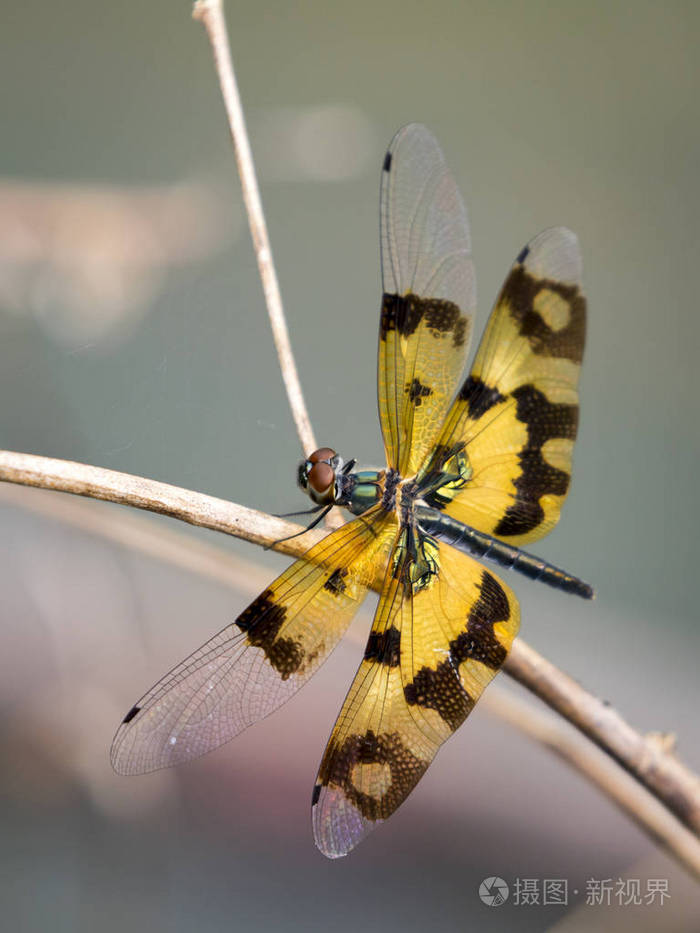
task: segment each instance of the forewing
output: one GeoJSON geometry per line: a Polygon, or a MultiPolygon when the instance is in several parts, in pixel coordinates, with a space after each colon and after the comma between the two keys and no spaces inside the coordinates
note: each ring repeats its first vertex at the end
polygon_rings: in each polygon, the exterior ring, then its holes
{"type": "Polygon", "coordinates": [[[131,709],[117,731],[111,750],[112,766],[121,774],[145,773],[197,757],[225,743],[248,726],[272,712],[292,696],[322,664],[344,632],[374,577],[374,562],[384,558],[395,532],[395,518],[377,507],[326,537],[287,569],[233,622],[170,672],[131,709]]]}
{"type": "Polygon", "coordinates": [[[316,844],[327,857],[344,856],[376,825],[391,816],[422,777],[442,743],[460,726],[504,661],[519,626],[519,606],[509,587],[471,558],[446,544],[424,543],[419,548],[420,559],[432,568],[426,577],[410,556],[405,532],[401,533],[397,569],[388,572],[364,657],[331,736],[320,767],[313,797],[312,816],[316,844]]]}
{"type": "Polygon", "coordinates": [[[399,130],[386,153],[382,174],[380,209],[383,292],[380,328],[378,371],[379,411],[388,465],[407,477],[415,473],[436,439],[465,363],[475,307],[475,288],[467,215],[461,196],[434,137],[425,127],[414,123],[399,130]]]}
{"type": "Polygon", "coordinates": [[[437,447],[436,459],[461,445],[467,457],[460,465],[460,454],[447,465],[447,473],[461,471],[466,482],[456,481],[428,497],[426,501],[464,523],[516,545],[540,539],[557,523],[570,483],[573,446],[578,427],[578,384],[586,330],[586,301],[582,292],[580,252],[575,234],[564,228],[552,228],[541,233],[523,250],[510,271],[489,320],[472,369],[450,411],[437,447]]]}

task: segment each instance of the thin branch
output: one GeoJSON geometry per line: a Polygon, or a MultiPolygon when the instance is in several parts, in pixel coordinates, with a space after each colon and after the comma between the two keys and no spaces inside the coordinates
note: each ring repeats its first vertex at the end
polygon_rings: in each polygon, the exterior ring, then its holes
{"type": "MultiPolygon", "coordinates": [[[[296,526],[262,513],[213,497],[139,477],[81,464],[0,450],[0,480],[66,492],[114,502],[171,516],[186,522],[230,534],[261,545],[272,546],[278,551],[297,557],[323,536],[323,532],[309,532],[302,537],[275,544],[279,538],[298,530],[296,526]]],[[[631,727],[617,712],[587,691],[518,638],[512,648],[503,669],[570,722],[619,763],[696,834],[700,833],[700,779],[685,766],[657,736],[643,736],[631,727]]],[[[381,584],[378,576],[375,589],[381,584]]]]}
{"type": "Polygon", "coordinates": [[[269,317],[286,391],[302,448],[307,455],[315,450],[317,446],[304,400],[291,345],[270,244],[240,97],[235,76],[221,0],[199,0],[194,4],[193,17],[204,24],[211,46],[234,147],[246,210],[269,317]]]}
{"type": "MultiPolygon", "coordinates": [[[[538,708],[516,693],[502,686],[497,679],[480,701],[480,710],[499,718],[556,754],[606,795],[649,836],[698,877],[700,877],[700,841],[668,809],[610,757],[564,721],[538,708]]],[[[153,522],[130,512],[81,501],[75,497],[59,496],[43,490],[30,491],[8,483],[0,483],[0,502],[58,521],[152,558],[233,588],[253,593],[263,589],[269,581],[269,572],[217,545],[183,534],[177,527],[153,522]]],[[[362,647],[364,636],[357,625],[347,633],[346,639],[362,647]]]]}

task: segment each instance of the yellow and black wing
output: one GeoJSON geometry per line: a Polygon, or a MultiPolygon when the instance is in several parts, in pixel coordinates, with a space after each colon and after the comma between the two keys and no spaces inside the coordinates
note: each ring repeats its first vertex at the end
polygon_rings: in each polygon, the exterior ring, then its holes
{"type": "Polygon", "coordinates": [[[316,844],[327,857],[344,856],[377,824],[387,819],[405,799],[428,768],[441,744],[458,728],[503,663],[519,627],[519,607],[513,593],[499,578],[468,556],[449,546],[402,528],[390,563],[364,657],[325,750],[313,795],[312,816],[316,844]]]}
{"type": "Polygon", "coordinates": [[[581,284],[582,263],[576,236],[562,227],[546,230],[531,241],[519,255],[506,280],[488,322],[471,371],[450,410],[432,459],[422,473],[442,470],[453,478],[425,498],[431,506],[444,510],[457,520],[516,545],[540,539],[556,524],[570,483],[573,446],[578,426],[578,385],[586,330],[586,303],[581,284]]]}
{"type": "Polygon", "coordinates": [[[323,663],[342,635],[375,577],[375,561],[384,560],[395,535],[396,517],[376,507],[323,539],[292,565],[249,605],[237,619],[171,671],[130,710],[116,733],[111,750],[112,765],[119,774],[139,774],[166,767],[197,757],[223,744],[250,725],[273,711],[289,699],[323,663]]]}
{"type": "Polygon", "coordinates": [[[380,418],[388,466],[406,477],[415,474],[434,444],[465,364],[475,307],[475,289],[467,215],[461,196],[436,140],[424,126],[415,123],[402,128],[392,140],[383,165],[380,204],[380,233],[383,289],[378,360],[378,393],[380,418]]]}

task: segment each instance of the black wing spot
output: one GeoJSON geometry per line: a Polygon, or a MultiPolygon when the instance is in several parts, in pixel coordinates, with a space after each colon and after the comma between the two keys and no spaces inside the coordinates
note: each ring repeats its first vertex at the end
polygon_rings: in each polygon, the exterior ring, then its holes
{"type": "Polygon", "coordinates": [[[484,569],[480,585],[480,596],[468,615],[466,629],[450,642],[450,656],[455,665],[459,666],[468,659],[474,659],[495,670],[501,667],[505,660],[507,652],[496,636],[494,630],[494,623],[508,621],[510,617],[510,605],[506,594],[498,580],[484,569]]]}
{"type": "Polygon", "coordinates": [[[469,375],[462,386],[458,394],[459,400],[467,402],[469,416],[474,420],[481,418],[489,409],[506,400],[496,387],[489,386],[476,376],[469,375]]]}
{"type": "Polygon", "coordinates": [[[452,660],[448,659],[439,663],[435,669],[425,666],[415,673],[413,681],[404,686],[404,697],[409,705],[435,710],[452,731],[456,730],[471,711],[475,703],[464,688],[452,660]]]}
{"type": "Polygon", "coordinates": [[[392,625],[383,632],[371,632],[364,655],[365,661],[373,661],[391,667],[397,666],[400,661],[400,652],[401,632],[392,625]]]}
{"type": "MultiPolygon", "coordinates": [[[[437,334],[453,333],[456,340],[463,342],[464,338],[464,326],[460,327],[460,324],[464,325],[464,320],[458,305],[446,299],[437,299],[425,298],[420,300],[428,328],[437,334]]],[[[455,342],[455,346],[461,345],[455,342]]]]}
{"type": "Polygon", "coordinates": [[[527,244],[521,251],[518,255],[516,261],[522,264],[530,253],[530,249],[527,244]]]}
{"type": "Polygon", "coordinates": [[[538,526],[544,520],[544,510],[540,502],[544,495],[566,496],[571,478],[569,473],[552,465],[545,460],[542,451],[548,440],[556,438],[574,440],[577,432],[578,416],[578,405],[550,402],[541,391],[529,384],[520,387],[511,393],[516,402],[516,418],[527,427],[528,441],[518,455],[520,474],[513,482],[516,489],[515,501],[508,508],[494,531],[497,536],[508,536],[525,534],[538,526]]]}
{"type": "Polygon", "coordinates": [[[337,568],[330,576],[324,584],[324,589],[336,595],[340,595],[345,592],[346,586],[344,579],[348,573],[347,569],[337,568]]]}
{"type": "Polygon", "coordinates": [[[315,806],[318,802],[320,795],[322,787],[320,784],[316,784],[313,789],[312,796],[312,806],[315,806]]]}
{"type": "Polygon", "coordinates": [[[388,172],[390,171],[392,163],[392,155],[391,151],[387,151],[384,158],[383,167],[383,171],[388,172]]]}
{"type": "Polygon", "coordinates": [[[132,721],[135,717],[140,711],[141,707],[134,705],[129,711],[123,719],[122,724],[127,724],[132,721]]]}
{"type": "Polygon", "coordinates": [[[423,399],[428,397],[433,394],[433,390],[429,386],[422,384],[418,378],[414,378],[412,382],[407,384],[406,391],[408,393],[410,402],[417,408],[422,404],[423,399]]]}
{"type": "Polygon", "coordinates": [[[433,337],[438,338],[451,333],[454,348],[463,345],[467,332],[467,323],[457,304],[446,299],[423,298],[412,293],[404,295],[385,293],[383,296],[380,323],[380,338],[384,340],[389,332],[395,330],[403,337],[410,337],[423,321],[433,337]]]}
{"type": "Polygon", "coordinates": [[[409,337],[415,332],[423,317],[423,311],[419,304],[419,300],[413,295],[403,295],[385,293],[383,296],[380,323],[380,338],[384,340],[389,332],[395,330],[402,336],[409,337]]]}
{"type": "Polygon", "coordinates": [[[305,659],[305,653],[301,645],[293,640],[279,635],[287,614],[287,608],[275,603],[272,589],[267,589],[254,600],[235,621],[240,630],[246,634],[248,645],[262,649],[269,662],[284,680],[298,671],[305,659]]]}
{"type": "Polygon", "coordinates": [[[575,363],[581,363],[585,339],[586,319],[586,300],[577,285],[533,276],[522,265],[516,265],[511,271],[502,289],[499,301],[507,304],[511,315],[518,327],[520,335],[528,340],[531,351],[539,356],[568,359],[575,363]],[[567,304],[569,311],[569,319],[565,326],[557,330],[551,328],[534,306],[537,295],[543,289],[551,291],[567,304]]]}
{"type": "Polygon", "coordinates": [[[319,769],[319,781],[324,786],[334,785],[342,790],[346,798],[362,815],[366,820],[375,821],[387,819],[407,796],[427,769],[428,762],[416,756],[405,746],[399,733],[375,733],[369,729],[364,735],[350,734],[340,746],[331,740],[319,769]],[[353,782],[354,771],[357,764],[364,765],[378,764],[388,766],[390,773],[390,780],[381,796],[376,796],[357,788],[353,782]]]}

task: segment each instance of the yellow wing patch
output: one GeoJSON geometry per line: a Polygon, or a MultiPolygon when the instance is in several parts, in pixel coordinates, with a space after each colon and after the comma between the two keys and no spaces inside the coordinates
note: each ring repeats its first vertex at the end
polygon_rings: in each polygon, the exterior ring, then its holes
{"type": "Polygon", "coordinates": [[[310,678],[337,644],[375,577],[375,564],[385,560],[396,529],[395,516],[376,507],[326,537],[292,565],[246,608],[240,617],[172,670],[130,710],[114,737],[111,753],[112,766],[120,773],[135,774],[148,772],[194,758],[218,747],[283,704],[310,678]]]}
{"type": "Polygon", "coordinates": [[[377,824],[388,818],[415,787],[444,741],[460,726],[503,663],[519,626],[518,603],[508,586],[465,554],[404,528],[399,534],[397,558],[389,568],[364,657],[330,739],[320,767],[313,799],[313,825],[317,846],[330,858],[346,854],[377,824]]]}
{"type": "Polygon", "coordinates": [[[555,525],[570,485],[572,453],[578,422],[578,382],[585,338],[586,302],[581,289],[581,263],[576,236],[562,227],[544,231],[523,250],[507,278],[488,323],[471,372],[459,392],[447,418],[434,456],[423,472],[442,471],[449,475],[445,485],[425,498],[432,507],[441,508],[457,520],[516,545],[539,539],[555,525]]]}

